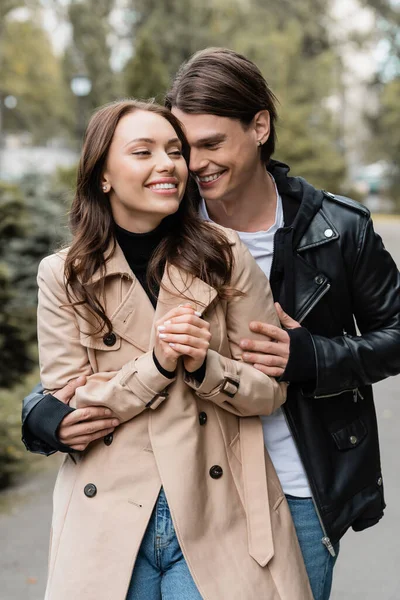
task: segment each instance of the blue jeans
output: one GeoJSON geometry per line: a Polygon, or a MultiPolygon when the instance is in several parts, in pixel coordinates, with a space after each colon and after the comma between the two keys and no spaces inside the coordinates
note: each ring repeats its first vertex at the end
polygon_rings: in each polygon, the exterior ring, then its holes
{"type": "Polygon", "coordinates": [[[139,550],[127,595],[126,600],[201,600],[201,596],[189,571],[178,542],[164,491],[161,489],[160,493],[139,550]]]}
{"type": "Polygon", "coordinates": [[[333,570],[339,550],[339,543],[334,548],[337,556],[333,558],[321,541],[324,535],[313,502],[312,498],[300,498],[287,495],[287,499],[292,516],[300,546],[303,556],[311,587],[315,600],[329,600],[332,584],[333,570]]]}

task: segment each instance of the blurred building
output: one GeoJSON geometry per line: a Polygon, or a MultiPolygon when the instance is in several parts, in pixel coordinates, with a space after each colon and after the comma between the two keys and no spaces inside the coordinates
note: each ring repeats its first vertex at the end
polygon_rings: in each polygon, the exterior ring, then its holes
{"type": "Polygon", "coordinates": [[[0,179],[10,181],[15,181],[20,179],[28,173],[37,173],[45,175],[53,173],[57,168],[62,167],[66,168],[74,166],[78,160],[78,156],[77,152],[65,147],[63,143],[56,140],[53,141],[46,146],[34,146],[30,145],[29,140],[30,137],[28,133],[26,136],[21,135],[15,136],[10,135],[4,137],[3,145],[0,149],[0,179]]]}

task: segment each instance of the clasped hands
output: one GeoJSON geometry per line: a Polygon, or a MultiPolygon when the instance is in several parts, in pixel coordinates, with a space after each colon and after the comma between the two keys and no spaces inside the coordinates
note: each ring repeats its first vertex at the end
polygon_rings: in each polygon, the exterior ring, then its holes
{"type": "MultiPolygon", "coordinates": [[[[192,373],[200,368],[206,358],[211,339],[210,326],[192,306],[188,303],[171,310],[155,323],[155,340],[154,351],[157,359],[163,368],[170,372],[175,371],[179,357],[182,357],[185,370],[192,373]]],[[[250,330],[264,335],[267,339],[258,341],[242,339],[239,346],[244,350],[242,357],[243,361],[252,364],[255,368],[272,377],[280,377],[284,372],[288,361],[290,349],[290,338],[285,329],[300,328],[300,324],[285,313],[279,304],[275,303],[278,316],[284,329],[263,322],[250,322],[250,330]]],[[[92,442],[109,434],[119,425],[119,421],[114,418],[110,409],[98,405],[74,410],[64,418],[58,430],[59,441],[77,451],[83,451],[92,442]]],[[[77,388],[86,383],[86,377],[78,377],[53,395],[62,402],[69,403],[77,388]]]]}

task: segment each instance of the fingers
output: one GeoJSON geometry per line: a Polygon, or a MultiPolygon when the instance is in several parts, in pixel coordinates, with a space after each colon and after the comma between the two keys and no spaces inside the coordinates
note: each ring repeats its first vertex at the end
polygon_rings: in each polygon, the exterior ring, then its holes
{"type": "Polygon", "coordinates": [[[68,382],[68,384],[61,389],[56,391],[53,396],[64,403],[68,404],[74,395],[77,388],[86,384],[86,376],[81,376],[77,378],[68,382]]]}
{"type": "MultiPolygon", "coordinates": [[[[157,328],[158,332],[165,334],[185,334],[190,335],[196,337],[204,337],[204,339],[212,338],[209,332],[210,327],[209,323],[203,322],[200,327],[197,323],[193,324],[189,322],[178,322],[180,323],[166,321],[163,325],[159,325],[157,328]]],[[[197,320],[201,321],[200,319],[197,320]]]]}
{"type": "Polygon", "coordinates": [[[166,336],[161,339],[166,342],[172,347],[174,351],[181,353],[177,348],[183,346],[190,348],[194,350],[207,350],[210,344],[209,340],[204,339],[192,336],[185,335],[167,334],[160,334],[160,336],[166,336]]]}
{"type": "Polygon", "coordinates": [[[203,348],[195,348],[195,347],[179,343],[172,343],[173,349],[180,355],[190,356],[190,357],[203,362],[205,357],[206,357],[208,346],[203,348]]]}
{"type": "Polygon", "coordinates": [[[84,422],[71,425],[65,425],[63,420],[59,428],[59,439],[64,442],[64,440],[82,436],[91,435],[105,429],[118,427],[119,421],[116,419],[104,419],[102,420],[97,420],[88,422],[84,422]]]}
{"type": "Polygon", "coordinates": [[[249,352],[254,352],[261,353],[267,355],[274,355],[283,357],[287,359],[289,355],[289,351],[290,347],[289,342],[289,335],[287,343],[280,343],[267,341],[251,340],[247,339],[241,340],[240,345],[241,349],[248,351],[243,354],[243,361],[244,359],[244,355],[249,352]]]}
{"type": "Polygon", "coordinates": [[[273,340],[283,342],[288,341],[289,337],[286,331],[276,326],[266,323],[254,321],[249,324],[250,330],[256,333],[259,333],[269,337],[273,340]]]}
{"type": "Polygon", "coordinates": [[[279,377],[283,375],[284,371],[284,369],[277,367],[270,367],[260,364],[254,364],[253,367],[262,372],[266,375],[270,377],[279,377]]]}
{"type": "Polygon", "coordinates": [[[172,324],[184,324],[186,323],[198,328],[203,329],[209,329],[210,327],[209,323],[205,320],[194,313],[184,313],[186,314],[175,316],[176,317],[165,318],[161,320],[157,327],[168,326],[172,324]]]}
{"type": "Polygon", "coordinates": [[[162,341],[168,344],[176,352],[182,354],[182,347],[189,347],[195,349],[206,351],[209,347],[211,338],[210,327],[209,323],[201,319],[195,315],[186,314],[176,318],[167,320],[161,325],[157,325],[157,337],[162,341]]]}
{"type": "Polygon", "coordinates": [[[211,339],[211,333],[206,329],[201,329],[185,324],[178,325],[172,325],[166,326],[166,328],[158,332],[158,337],[162,340],[169,343],[179,343],[196,347],[208,347],[211,339]]]}
{"type": "Polygon", "coordinates": [[[244,353],[242,357],[243,361],[249,363],[261,365],[269,367],[278,367],[284,369],[287,363],[287,358],[279,356],[268,354],[244,353]]]}
{"type": "Polygon", "coordinates": [[[201,318],[201,313],[195,310],[195,308],[189,303],[176,307],[172,309],[168,312],[161,318],[157,324],[162,324],[166,320],[170,320],[170,319],[184,315],[194,315],[201,318]]]}
{"type": "Polygon", "coordinates": [[[113,432],[115,428],[107,428],[109,429],[104,429],[91,435],[81,436],[76,437],[71,439],[69,443],[63,442],[64,443],[72,448],[77,451],[84,451],[90,443],[98,439],[100,439],[113,432]]]}
{"type": "Polygon", "coordinates": [[[280,321],[283,327],[287,329],[291,329],[301,327],[301,325],[286,313],[283,310],[281,306],[277,301],[275,305],[276,310],[280,321]]]}
{"type": "Polygon", "coordinates": [[[62,421],[62,425],[68,426],[85,421],[94,421],[99,419],[103,419],[108,417],[112,418],[112,411],[107,408],[99,406],[92,406],[94,407],[89,407],[77,409],[67,415],[62,421]]]}

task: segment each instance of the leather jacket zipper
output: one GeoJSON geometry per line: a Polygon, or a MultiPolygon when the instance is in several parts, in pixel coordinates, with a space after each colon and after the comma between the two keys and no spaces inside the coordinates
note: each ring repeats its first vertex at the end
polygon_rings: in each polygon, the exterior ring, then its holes
{"type": "Polygon", "coordinates": [[[353,402],[357,402],[359,397],[362,401],[364,398],[357,387],[353,389],[350,389],[342,390],[339,392],[322,395],[317,395],[312,397],[316,399],[333,397],[341,395],[345,393],[353,392],[353,402]]]}
{"type": "MultiPolygon", "coordinates": [[[[311,485],[306,470],[304,469],[307,479],[309,487],[311,492],[311,496],[318,519],[320,523],[323,534],[323,536],[321,539],[321,543],[325,546],[332,557],[335,557],[336,555],[333,545],[326,531],[322,518],[320,514],[319,509],[315,500],[311,485]]],[[[282,411],[288,428],[291,433],[298,452],[300,457],[301,455],[297,443],[295,436],[294,436],[287,418],[286,410],[284,406],[282,406],[282,411]]]]}
{"type": "Polygon", "coordinates": [[[313,309],[316,305],[321,299],[329,290],[331,288],[331,284],[330,283],[326,283],[325,287],[322,289],[318,295],[306,310],[297,319],[298,322],[301,323],[313,309]]]}

